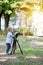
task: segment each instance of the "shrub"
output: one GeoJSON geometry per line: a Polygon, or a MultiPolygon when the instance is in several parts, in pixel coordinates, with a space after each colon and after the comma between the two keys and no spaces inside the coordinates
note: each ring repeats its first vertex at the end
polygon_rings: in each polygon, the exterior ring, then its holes
{"type": "Polygon", "coordinates": [[[0,35],[6,35],[7,33],[7,31],[5,30],[0,30],[0,35]]]}
{"type": "Polygon", "coordinates": [[[20,32],[22,36],[23,35],[31,35],[32,37],[33,33],[30,29],[26,28],[20,28],[17,30],[14,31],[16,32],[20,32]]]}

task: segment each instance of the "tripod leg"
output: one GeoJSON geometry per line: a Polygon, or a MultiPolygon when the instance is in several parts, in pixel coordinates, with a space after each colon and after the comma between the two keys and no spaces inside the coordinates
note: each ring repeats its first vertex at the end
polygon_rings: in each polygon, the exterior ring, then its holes
{"type": "Polygon", "coordinates": [[[16,43],[13,43],[12,47],[11,54],[14,54],[16,49],[16,43]]]}
{"type": "Polygon", "coordinates": [[[14,55],[16,48],[16,44],[13,49],[13,53],[14,55]]]}
{"type": "Polygon", "coordinates": [[[23,51],[22,51],[20,46],[18,40],[17,41],[18,45],[22,55],[23,55],[23,51]]]}

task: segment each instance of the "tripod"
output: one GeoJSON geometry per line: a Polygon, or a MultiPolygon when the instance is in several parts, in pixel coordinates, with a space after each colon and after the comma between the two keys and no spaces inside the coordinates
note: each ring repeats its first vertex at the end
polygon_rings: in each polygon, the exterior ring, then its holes
{"type": "Polygon", "coordinates": [[[23,52],[19,44],[18,40],[15,41],[17,42],[22,55],[23,55],[23,52]]]}
{"type": "Polygon", "coordinates": [[[17,43],[21,53],[23,56],[23,52],[17,39],[15,37],[14,40],[12,47],[11,54],[14,54],[16,49],[16,43],[17,43]]]}

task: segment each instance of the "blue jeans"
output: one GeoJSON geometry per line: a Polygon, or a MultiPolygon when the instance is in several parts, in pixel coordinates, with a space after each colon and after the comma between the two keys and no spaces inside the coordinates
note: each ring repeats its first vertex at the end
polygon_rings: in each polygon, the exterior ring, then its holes
{"type": "Polygon", "coordinates": [[[7,48],[6,49],[6,53],[9,53],[10,47],[11,49],[11,44],[7,43],[6,44],[7,48]]]}

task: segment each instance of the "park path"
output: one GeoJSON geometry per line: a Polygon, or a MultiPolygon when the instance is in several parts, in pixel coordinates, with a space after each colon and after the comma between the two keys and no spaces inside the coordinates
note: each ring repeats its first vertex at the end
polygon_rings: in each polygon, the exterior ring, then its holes
{"type": "Polygon", "coordinates": [[[3,53],[1,53],[0,56],[0,63],[10,63],[23,62],[24,61],[30,63],[36,63],[43,62],[43,57],[38,57],[34,56],[30,57],[25,56],[25,60],[23,60],[23,61],[18,58],[17,59],[17,54],[11,55],[6,55],[3,53]]]}
{"type": "Polygon", "coordinates": [[[35,48],[43,48],[43,42],[35,41],[37,40],[32,40],[30,43],[30,47],[35,48]]]}

